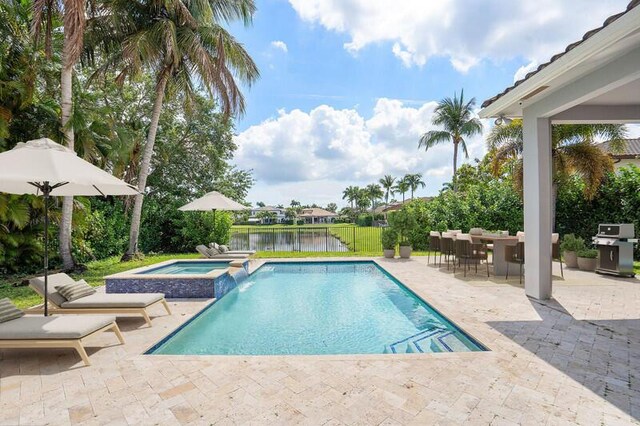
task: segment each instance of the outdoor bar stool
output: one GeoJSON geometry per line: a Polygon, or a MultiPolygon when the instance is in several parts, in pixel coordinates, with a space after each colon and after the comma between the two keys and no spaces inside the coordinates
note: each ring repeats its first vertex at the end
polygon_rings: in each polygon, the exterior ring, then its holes
{"type": "MultiPolygon", "coordinates": [[[[436,231],[430,231],[429,238],[429,251],[433,252],[434,260],[434,265],[436,262],[436,257],[438,253],[439,251],[440,253],[440,243],[441,237],[440,232],[436,231]]],[[[429,253],[428,260],[428,265],[430,262],[431,253],[429,253]]]]}
{"type": "Polygon", "coordinates": [[[505,262],[507,263],[507,267],[505,279],[508,280],[509,272],[509,263],[515,263],[519,264],[519,281],[522,285],[522,278],[523,266],[525,262],[525,252],[524,241],[520,241],[515,245],[505,247],[505,262]]]}
{"type": "MultiPolygon", "coordinates": [[[[442,264],[442,257],[444,254],[447,267],[447,271],[449,268],[449,262],[450,256],[455,256],[455,242],[452,234],[444,232],[446,233],[442,233],[442,236],[440,240],[440,247],[439,268],[442,264]]],[[[455,265],[455,258],[454,260],[454,267],[455,265]]]]}

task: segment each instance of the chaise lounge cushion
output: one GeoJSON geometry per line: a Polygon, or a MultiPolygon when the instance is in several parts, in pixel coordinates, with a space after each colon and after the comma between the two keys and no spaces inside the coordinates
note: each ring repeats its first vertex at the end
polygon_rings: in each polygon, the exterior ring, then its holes
{"type": "Polygon", "coordinates": [[[80,339],[100,329],[109,325],[116,320],[113,316],[94,315],[81,317],[73,315],[57,316],[48,316],[50,317],[27,315],[22,317],[8,322],[0,323],[0,340],[43,340],[80,339]]]}
{"type": "Polygon", "coordinates": [[[55,289],[68,301],[74,300],[91,295],[96,293],[96,290],[94,288],[87,284],[85,280],[80,280],[73,283],[56,286],[55,289]]]}
{"type": "MultiPolygon", "coordinates": [[[[54,287],[75,283],[75,281],[65,273],[57,273],[49,276],[48,281],[48,298],[49,302],[57,306],[61,306],[66,300],[54,287]]],[[[36,292],[42,296],[44,295],[44,277],[37,277],[29,280],[29,284],[36,292]]]]}
{"type": "Polygon", "coordinates": [[[160,293],[112,293],[108,294],[102,293],[97,293],[71,301],[66,301],[60,306],[63,308],[85,309],[96,308],[145,308],[154,303],[158,302],[164,298],[164,294],[160,293]]]}

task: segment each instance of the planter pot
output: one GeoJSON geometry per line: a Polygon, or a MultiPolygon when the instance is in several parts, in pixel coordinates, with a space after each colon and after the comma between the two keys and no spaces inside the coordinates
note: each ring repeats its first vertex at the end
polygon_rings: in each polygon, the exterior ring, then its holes
{"type": "Polygon", "coordinates": [[[403,258],[407,259],[410,258],[412,250],[412,247],[410,246],[400,246],[399,250],[400,254],[400,257],[403,258]]]}
{"type": "Polygon", "coordinates": [[[580,270],[589,271],[595,271],[595,270],[597,266],[597,259],[595,258],[588,258],[578,257],[577,259],[577,263],[580,270]]]}
{"type": "Polygon", "coordinates": [[[395,249],[384,249],[383,251],[385,259],[386,258],[394,258],[396,253],[395,249]]]}
{"type": "Polygon", "coordinates": [[[563,259],[566,266],[570,268],[577,268],[578,266],[577,256],[576,252],[572,251],[565,251],[563,254],[563,259]]]}

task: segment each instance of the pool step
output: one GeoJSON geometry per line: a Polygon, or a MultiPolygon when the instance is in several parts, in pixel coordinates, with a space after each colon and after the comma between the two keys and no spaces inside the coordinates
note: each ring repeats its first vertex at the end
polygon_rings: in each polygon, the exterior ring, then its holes
{"type": "Polygon", "coordinates": [[[400,340],[389,345],[384,349],[384,353],[426,353],[449,352],[468,350],[462,341],[460,341],[453,331],[442,327],[431,327],[404,339],[400,340]]]}

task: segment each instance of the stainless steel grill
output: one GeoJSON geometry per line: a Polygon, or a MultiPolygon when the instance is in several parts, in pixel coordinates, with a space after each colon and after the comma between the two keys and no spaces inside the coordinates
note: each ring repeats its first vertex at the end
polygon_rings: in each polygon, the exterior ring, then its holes
{"type": "Polygon", "coordinates": [[[633,262],[633,245],[639,241],[635,237],[634,224],[600,224],[597,235],[593,238],[593,242],[599,251],[597,272],[621,276],[630,277],[634,277],[633,262]]]}

